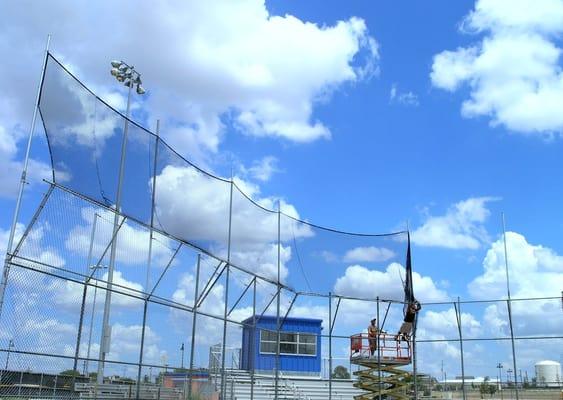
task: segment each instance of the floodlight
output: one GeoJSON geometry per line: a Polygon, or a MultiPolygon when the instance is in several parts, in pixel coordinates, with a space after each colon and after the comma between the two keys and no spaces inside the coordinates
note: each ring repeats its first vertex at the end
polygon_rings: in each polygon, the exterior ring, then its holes
{"type": "Polygon", "coordinates": [[[146,92],[144,88],[139,84],[136,89],[137,94],[142,95],[146,92]]]}
{"type": "Polygon", "coordinates": [[[121,66],[122,66],[122,62],[114,60],[112,61],[111,62],[112,67],[117,68],[121,66]]]}
{"type": "Polygon", "coordinates": [[[126,78],[122,75],[117,75],[116,78],[119,82],[123,82],[125,79],[126,78]]]}
{"type": "Polygon", "coordinates": [[[124,84],[127,87],[132,87],[133,85],[132,81],[129,79],[127,79],[124,84]]]}
{"type": "Polygon", "coordinates": [[[120,72],[119,69],[114,67],[115,68],[112,68],[110,72],[112,76],[113,76],[117,77],[120,72]]]}

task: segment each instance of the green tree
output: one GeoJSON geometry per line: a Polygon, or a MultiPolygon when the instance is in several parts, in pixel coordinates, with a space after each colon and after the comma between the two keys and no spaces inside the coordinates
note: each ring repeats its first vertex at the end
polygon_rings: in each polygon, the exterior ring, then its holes
{"type": "Polygon", "coordinates": [[[331,375],[332,378],[337,379],[350,379],[350,374],[347,369],[343,366],[340,365],[335,367],[333,372],[331,375]]]}
{"type": "Polygon", "coordinates": [[[60,375],[69,376],[81,376],[80,372],[76,370],[70,369],[60,372],[59,376],[60,375]]]}

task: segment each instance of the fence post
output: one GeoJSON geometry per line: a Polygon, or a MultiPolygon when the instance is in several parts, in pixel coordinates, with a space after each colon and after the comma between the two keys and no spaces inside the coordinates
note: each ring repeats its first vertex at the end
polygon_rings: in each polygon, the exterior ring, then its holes
{"type": "Polygon", "coordinates": [[[332,327],[333,323],[332,318],[332,294],[333,293],[329,292],[329,396],[329,400],[332,400],[332,327]]]}
{"type": "Polygon", "coordinates": [[[458,327],[460,347],[462,378],[462,386],[463,400],[466,400],[465,374],[464,369],[464,361],[463,340],[462,331],[461,310],[460,299],[458,295],[457,304],[457,308],[454,301],[454,306],[456,314],[456,318],[458,327]]]}
{"type": "Polygon", "coordinates": [[[225,396],[226,383],[225,378],[225,363],[226,347],[227,325],[228,304],[230,269],[231,244],[232,224],[233,187],[234,183],[232,177],[231,176],[230,186],[229,209],[228,232],[227,254],[226,277],[225,283],[224,310],[223,332],[221,356],[221,399],[224,400],[225,396]]]}
{"type": "Polygon", "coordinates": [[[256,348],[255,350],[256,344],[256,291],[257,281],[255,278],[253,286],[253,314],[252,312],[253,317],[252,321],[251,350],[251,357],[248,358],[251,363],[251,387],[250,400],[254,400],[254,390],[255,360],[256,348]]]}
{"type": "Polygon", "coordinates": [[[281,252],[281,215],[280,204],[278,200],[278,215],[277,238],[277,303],[276,320],[277,332],[275,364],[275,388],[274,399],[277,400],[279,392],[279,379],[280,357],[280,337],[281,333],[280,318],[281,293],[280,280],[281,252]]]}
{"type": "Polygon", "coordinates": [[[193,311],[192,330],[191,346],[190,355],[190,367],[188,387],[188,399],[191,399],[192,393],[193,372],[194,366],[195,337],[196,333],[197,306],[197,301],[199,294],[199,281],[200,271],[201,255],[202,254],[198,253],[196,271],[196,275],[195,290],[193,311]]]}

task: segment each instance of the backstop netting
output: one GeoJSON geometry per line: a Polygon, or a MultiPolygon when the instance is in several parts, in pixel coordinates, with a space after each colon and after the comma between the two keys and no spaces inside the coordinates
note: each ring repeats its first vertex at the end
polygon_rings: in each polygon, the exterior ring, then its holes
{"type": "MultiPolygon", "coordinates": [[[[200,168],[176,153],[162,138],[141,125],[148,119],[136,99],[131,121],[91,91],[48,54],[39,107],[53,172],[33,215],[16,228],[16,243],[7,256],[8,279],[0,316],[0,353],[5,356],[0,367],[0,395],[33,398],[95,398],[98,393],[96,374],[101,370],[105,382],[126,398],[186,398],[190,392],[208,400],[221,393],[223,400],[254,380],[239,374],[245,356],[261,353],[268,355],[265,369],[247,373],[260,373],[262,383],[272,396],[290,389],[277,373],[281,357],[272,353],[273,339],[296,318],[320,321],[322,330],[300,340],[280,335],[279,352],[305,355],[315,350],[321,367],[318,375],[331,382],[337,366],[351,371],[350,336],[365,331],[371,319],[376,318],[380,329],[394,334],[403,320],[405,303],[414,300],[413,276],[423,288],[429,282],[410,269],[409,236],[405,230],[386,234],[359,234],[325,228],[304,220],[295,207],[283,199],[262,194],[252,184],[235,175],[228,179],[200,168]],[[263,340],[248,347],[242,340],[244,328],[253,328],[260,316],[276,318],[261,333],[263,340]],[[123,192],[117,213],[116,206],[119,181],[123,192]],[[105,316],[110,328],[102,335],[105,316]]],[[[529,363],[535,348],[559,351],[562,343],[560,324],[553,316],[560,312],[560,297],[512,300],[511,313],[505,299],[458,301],[441,297],[427,300],[417,329],[418,360],[434,375],[442,370],[436,354],[441,354],[446,368],[462,376],[460,383],[428,381],[419,390],[432,386],[448,390],[464,387],[463,371],[485,370],[494,379],[499,364],[511,359],[509,324],[516,314],[523,321],[542,319],[552,321],[548,332],[529,323],[514,323],[516,350],[529,363]],[[486,330],[475,316],[494,323],[495,331],[486,330]],[[531,349],[525,344],[542,342],[531,349]]]]}

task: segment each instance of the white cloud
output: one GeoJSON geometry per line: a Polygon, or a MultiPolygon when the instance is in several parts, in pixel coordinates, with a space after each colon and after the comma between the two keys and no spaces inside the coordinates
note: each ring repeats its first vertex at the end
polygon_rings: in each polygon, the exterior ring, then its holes
{"type": "Polygon", "coordinates": [[[265,182],[269,181],[272,176],[276,173],[280,171],[277,165],[279,160],[273,156],[266,156],[261,159],[254,162],[251,167],[247,168],[243,168],[243,173],[247,174],[258,181],[265,182]]]}
{"type": "Polygon", "coordinates": [[[558,0],[542,0],[531,3],[525,0],[478,0],[473,11],[468,14],[462,24],[463,30],[485,35],[479,43],[452,51],[443,51],[434,57],[431,78],[434,86],[450,91],[456,91],[464,82],[470,87],[470,98],[463,102],[462,113],[465,117],[487,116],[493,125],[501,124],[513,131],[529,134],[547,134],[563,131],[563,116],[558,105],[563,101],[563,76],[560,65],[561,50],[556,39],[563,30],[563,3],[558,0]]]}
{"type": "Polygon", "coordinates": [[[490,197],[478,197],[460,201],[448,209],[445,215],[441,216],[428,216],[424,224],[413,231],[411,236],[414,244],[422,246],[432,246],[449,248],[454,249],[476,249],[488,241],[488,235],[483,224],[488,219],[490,212],[485,205],[489,202],[497,199],[490,197]]]}
{"type": "MultiPolygon", "coordinates": [[[[95,212],[98,214],[92,252],[93,256],[92,262],[96,263],[106,249],[113,235],[113,228],[114,214],[108,210],[96,209],[89,207],[84,207],[80,211],[82,225],[77,225],[69,231],[65,244],[67,249],[79,254],[86,255],[89,249],[95,212]]],[[[149,230],[140,227],[136,227],[126,221],[121,227],[118,234],[116,257],[117,262],[121,264],[132,265],[146,264],[148,257],[148,247],[150,235],[149,230]]],[[[152,250],[152,258],[155,265],[165,265],[171,257],[174,244],[171,240],[155,232],[152,250]]],[[[105,257],[110,256],[108,250],[105,257]]]]}
{"type": "Polygon", "coordinates": [[[384,262],[394,257],[396,253],[386,248],[379,248],[372,246],[365,247],[357,247],[347,251],[342,260],[346,263],[376,262],[384,262]]]}
{"type": "MultiPolygon", "coordinates": [[[[459,337],[456,310],[452,307],[443,311],[423,310],[418,318],[417,331],[417,339],[422,340],[437,340],[454,339],[459,337]]],[[[461,317],[462,335],[466,338],[470,337],[474,338],[479,336],[483,331],[481,323],[470,313],[462,312],[461,317]]],[[[452,359],[458,360],[461,354],[457,343],[444,341],[440,342],[430,342],[430,346],[436,351],[452,359]]],[[[428,354],[427,359],[435,359],[435,354],[428,354]]],[[[465,357],[471,357],[467,350],[463,353],[465,357]]]]}
{"type": "MultiPolygon", "coordinates": [[[[30,229],[24,241],[21,245],[18,251],[18,255],[32,261],[25,260],[21,258],[16,261],[23,265],[31,265],[34,269],[48,270],[52,267],[62,268],[66,263],[65,259],[56,248],[44,243],[44,239],[49,237],[52,227],[47,223],[36,223],[34,227],[30,229]],[[44,264],[43,265],[35,263],[34,261],[44,264]]],[[[14,236],[14,240],[12,250],[15,250],[22,238],[25,228],[23,224],[17,222],[14,236]]],[[[10,229],[4,230],[0,230],[0,250],[5,254],[9,236],[10,229]]],[[[31,283],[24,280],[17,280],[17,284],[28,285],[31,283]]]]}
{"type": "MultiPolygon", "coordinates": [[[[0,121],[0,181],[2,184],[0,187],[0,197],[15,198],[18,192],[20,182],[20,178],[24,162],[17,160],[18,156],[17,144],[19,137],[14,133],[10,134],[0,121]]],[[[33,184],[39,183],[44,179],[52,180],[52,170],[47,164],[30,158],[28,167],[27,182],[33,184]]]]}
{"type": "MultiPolygon", "coordinates": [[[[230,183],[209,178],[192,167],[179,167],[167,165],[157,178],[156,211],[165,231],[178,237],[211,249],[217,255],[226,258],[228,237],[230,183]]],[[[236,177],[235,182],[237,186],[233,190],[231,241],[231,252],[232,262],[269,278],[277,277],[277,253],[278,213],[265,211],[261,207],[272,210],[277,208],[278,199],[260,196],[258,187],[236,177]],[[237,188],[254,199],[258,206],[246,198],[237,188]]],[[[307,225],[297,223],[292,219],[285,217],[281,219],[280,237],[282,242],[308,237],[314,234],[307,225]]],[[[282,245],[281,253],[282,271],[282,280],[288,275],[285,263],[291,258],[291,247],[282,245]]],[[[292,205],[280,200],[281,212],[298,218],[298,213],[292,205]]]]}
{"type": "Polygon", "coordinates": [[[418,106],[419,104],[418,96],[412,91],[402,92],[398,90],[397,84],[393,84],[390,91],[389,99],[390,103],[395,104],[399,104],[409,106],[418,106]]]}
{"type": "MultiPolygon", "coordinates": [[[[507,243],[511,296],[515,298],[525,298],[559,296],[563,285],[563,258],[552,250],[543,246],[530,244],[523,235],[513,232],[507,232],[507,243]]],[[[515,330],[517,334],[525,335],[536,334],[543,335],[560,333],[563,329],[563,321],[559,318],[552,317],[560,312],[560,299],[550,300],[518,301],[512,302],[512,311],[515,330]]],[[[502,237],[490,245],[483,263],[483,273],[474,279],[468,286],[468,290],[473,297],[479,299],[502,299],[506,297],[506,276],[504,252],[504,243],[502,237]]],[[[505,301],[488,306],[485,311],[484,318],[490,330],[496,334],[509,335],[509,328],[506,302],[505,301]]]]}
{"type": "MultiPolygon", "coordinates": [[[[113,284],[111,301],[112,307],[127,308],[141,307],[143,302],[139,298],[143,288],[142,284],[125,279],[121,271],[115,270],[113,274],[113,284]]],[[[64,285],[58,280],[52,282],[48,289],[53,295],[53,302],[59,306],[77,310],[81,305],[84,285],[70,281],[64,281],[64,285]]],[[[85,305],[90,307],[94,300],[94,289],[97,288],[97,304],[105,297],[107,285],[108,273],[107,270],[100,279],[92,279],[88,288],[85,305]]]]}
{"type": "MultiPolygon", "coordinates": [[[[135,7],[104,1],[93,7],[86,1],[70,4],[59,1],[34,6],[32,13],[27,5],[15,2],[5,7],[0,18],[0,50],[7,55],[6,73],[0,80],[5,96],[3,102],[5,113],[0,113],[0,125],[6,125],[12,115],[25,115],[32,96],[36,73],[37,59],[40,55],[45,32],[52,32],[55,51],[65,55],[63,61],[71,60],[71,69],[87,79],[91,85],[100,87],[116,85],[107,74],[108,53],[123,58],[137,67],[142,73],[150,94],[145,100],[153,113],[163,120],[162,133],[181,153],[198,156],[205,152],[217,150],[224,132],[222,117],[230,116],[245,134],[278,137],[298,142],[306,142],[330,137],[330,129],[313,117],[314,105],[343,84],[361,80],[377,72],[378,49],[376,41],[368,34],[365,21],[355,17],[329,25],[319,25],[299,19],[293,15],[278,16],[270,14],[263,0],[249,0],[238,2],[224,0],[211,3],[192,1],[171,4],[163,3],[156,7],[149,1],[138,2],[135,7]],[[100,28],[95,30],[84,29],[94,23],[100,28]],[[28,43],[25,50],[12,43],[28,43]],[[32,82],[22,88],[14,82],[32,82]],[[61,15],[65,16],[65,25],[57,22],[61,15]],[[138,23],[123,24],[125,18],[138,23]]],[[[105,90],[109,97],[115,96],[115,91],[105,90]]]]}
{"type": "MultiPolygon", "coordinates": [[[[404,290],[402,280],[405,280],[405,269],[397,263],[392,263],[387,267],[385,272],[376,270],[370,270],[360,265],[354,265],[347,268],[345,274],[337,279],[334,288],[334,294],[343,295],[372,299],[378,296],[382,299],[386,299],[402,301],[404,296],[404,290]]],[[[439,289],[430,277],[426,276],[421,276],[418,272],[413,272],[413,286],[415,295],[421,302],[436,301],[442,301],[448,298],[446,293],[439,289]]]]}

